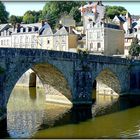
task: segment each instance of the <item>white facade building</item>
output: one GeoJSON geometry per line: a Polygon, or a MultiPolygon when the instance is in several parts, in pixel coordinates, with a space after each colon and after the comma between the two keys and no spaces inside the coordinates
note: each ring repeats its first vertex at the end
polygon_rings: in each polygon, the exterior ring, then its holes
{"type": "Polygon", "coordinates": [[[98,23],[94,26],[89,26],[91,27],[86,30],[86,44],[87,50],[91,53],[101,54],[108,55],[119,54],[123,54],[124,52],[124,34],[123,30],[121,30],[116,27],[119,27],[114,25],[108,24],[104,24],[98,23]],[[111,27],[108,26],[110,25],[111,27]]]}
{"type": "Polygon", "coordinates": [[[8,28],[0,32],[0,47],[4,47],[21,48],[34,48],[51,50],[64,51],[76,51],[77,45],[77,35],[73,34],[74,33],[69,33],[70,30],[67,31],[65,27],[64,26],[55,33],[54,34],[49,24],[47,23],[42,24],[40,23],[35,23],[33,24],[21,24],[19,25],[15,28],[8,28]]]}
{"type": "Polygon", "coordinates": [[[12,47],[15,48],[37,48],[38,41],[39,31],[41,28],[42,27],[40,23],[37,23],[33,24],[21,24],[18,30],[18,28],[15,28],[13,32],[11,38],[12,36],[12,47]]]}

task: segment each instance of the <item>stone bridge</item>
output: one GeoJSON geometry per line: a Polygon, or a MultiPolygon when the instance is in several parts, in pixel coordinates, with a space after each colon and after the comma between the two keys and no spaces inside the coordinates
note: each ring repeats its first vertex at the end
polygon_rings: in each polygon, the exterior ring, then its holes
{"type": "Polygon", "coordinates": [[[19,79],[25,72],[31,68],[39,77],[43,84],[48,84],[68,98],[73,104],[79,104],[77,105],[86,104],[92,104],[92,92],[96,82],[96,89],[100,92],[110,91],[111,94],[115,94],[122,95],[126,93],[131,89],[139,89],[140,87],[139,83],[140,77],[140,65],[139,61],[134,61],[120,58],[103,56],[93,55],[81,54],[66,52],[53,51],[37,49],[31,49],[1,48],[0,51],[0,117],[3,118],[6,114],[6,109],[9,97],[16,83],[19,79]]]}

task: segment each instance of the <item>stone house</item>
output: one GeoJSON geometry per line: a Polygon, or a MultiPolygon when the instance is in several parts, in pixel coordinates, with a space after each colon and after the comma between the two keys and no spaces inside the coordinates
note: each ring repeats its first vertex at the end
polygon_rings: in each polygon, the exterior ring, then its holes
{"type": "Polygon", "coordinates": [[[123,30],[121,30],[120,31],[119,26],[110,24],[105,24],[97,23],[94,27],[91,23],[91,25],[86,31],[86,46],[89,52],[92,53],[108,55],[121,54],[125,53],[124,52],[124,34],[123,30]]]}
{"type": "Polygon", "coordinates": [[[49,24],[48,23],[44,23],[46,24],[40,29],[38,39],[38,48],[43,49],[53,50],[53,32],[49,24]]]}
{"type": "Polygon", "coordinates": [[[54,34],[54,47],[53,45],[54,50],[63,51],[71,51],[69,50],[73,51],[76,51],[77,47],[77,35],[73,34],[68,32],[67,29],[63,26],[62,28],[55,33],[54,34]]]}

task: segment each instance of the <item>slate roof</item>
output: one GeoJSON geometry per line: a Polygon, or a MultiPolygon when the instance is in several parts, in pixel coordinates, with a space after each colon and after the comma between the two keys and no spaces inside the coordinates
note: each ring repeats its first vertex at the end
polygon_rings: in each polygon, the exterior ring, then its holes
{"type": "Polygon", "coordinates": [[[44,23],[46,24],[40,29],[39,34],[40,35],[53,35],[52,29],[51,28],[49,24],[48,23],[44,23]]]}
{"type": "Polygon", "coordinates": [[[55,35],[59,36],[60,35],[68,35],[68,33],[65,27],[64,26],[53,35],[55,35]]]}
{"type": "Polygon", "coordinates": [[[0,31],[2,31],[6,29],[7,26],[7,29],[11,27],[10,26],[9,24],[0,24],[0,31]]]}
{"type": "Polygon", "coordinates": [[[33,23],[31,24],[20,24],[20,26],[25,28],[28,27],[32,27],[30,28],[34,27],[38,27],[39,29],[43,26],[42,25],[41,23],[33,23]]]}

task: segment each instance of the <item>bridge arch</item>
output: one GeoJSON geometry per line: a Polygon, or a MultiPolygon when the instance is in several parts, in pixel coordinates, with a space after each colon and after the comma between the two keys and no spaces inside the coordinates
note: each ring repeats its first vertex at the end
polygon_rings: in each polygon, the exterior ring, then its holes
{"type": "MultiPolygon", "coordinates": [[[[104,68],[103,70],[99,71],[95,78],[95,80],[93,80],[93,87],[95,87],[95,82],[96,84],[96,94],[97,94],[100,93],[98,94],[113,95],[119,95],[119,94],[121,91],[121,86],[120,79],[116,73],[112,70],[109,68],[104,68]]],[[[94,96],[95,98],[95,95],[94,96]]]]}
{"type": "Polygon", "coordinates": [[[5,101],[4,106],[7,106],[8,101],[12,91],[15,85],[19,79],[25,72],[31,68],[38,76],[42,82],[43,84],[47,84],[51,86],[55,89],[61,93],[68,99],[71,101],[72,101],[72,89],[70,84],[70,80],[68,79],[69,75],[66,76],[65,71],[68,69],[64,69],[61,67],[66,67],[63,65],[63,61],[60,67],[59,69],[59,63],[55,63],[53,60],[49,61],[50,60],[43,62],[45,61],[37,59],[36,61],[35,59],[33,63],[27,61],[24,63],[21,62],[23,61],[19,61],[12,69],[7,69],[9,70],[5,72],[6,77],[4,81],[5,84],[3,88],[4,88],[4,95],[5,101]]]}

